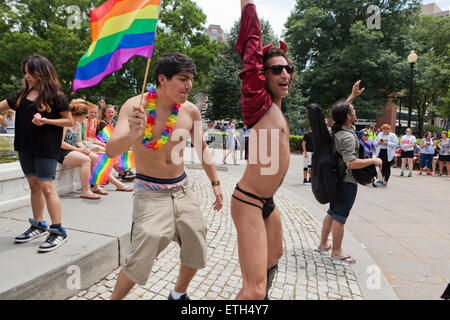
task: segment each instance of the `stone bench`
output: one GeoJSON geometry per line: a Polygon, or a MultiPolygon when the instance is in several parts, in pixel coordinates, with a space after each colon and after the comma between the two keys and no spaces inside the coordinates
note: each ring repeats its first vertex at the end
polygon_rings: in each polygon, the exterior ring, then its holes
{"type": "MultiPolygon", "coordinates": [[[[14,162],[12,163],[0,164],[0,212],[3,212],[30,205],[30,189],[27,181],[21,169],[19,162],[14,162]]],[[[81,189],[80,177],[79,176],[79,168],[74,168],[64,167],[58,163],[55,185],[56,190],[59,195],[70,193],[81,189]]]]}

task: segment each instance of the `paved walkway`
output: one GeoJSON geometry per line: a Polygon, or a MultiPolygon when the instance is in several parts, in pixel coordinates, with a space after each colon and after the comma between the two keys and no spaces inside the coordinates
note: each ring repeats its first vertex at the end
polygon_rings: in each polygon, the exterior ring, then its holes
{"type": "MultiPolygon", "coordinates": [[[[418,176],[418,171],[414,171],[412,178],[400,177],[400,170],[392,167],[392,174],[387,189],[359,186],[357,198],[346,225],[347,235],[352,234],[362,245],[381,269],[400,299],[439,299],[450,281],[450,178],[434,176],[418,176]]],[[[313,214],[318,211],[317,219],[322,219],[327,206],[322,206],[315,200],[310,187],[302,185],[303,175],[303,156],[293,155],[289,172],[284,182],[284,187],[298,194],[304,205],[309,204],[322,210],[308,210],[313,214]]]]}

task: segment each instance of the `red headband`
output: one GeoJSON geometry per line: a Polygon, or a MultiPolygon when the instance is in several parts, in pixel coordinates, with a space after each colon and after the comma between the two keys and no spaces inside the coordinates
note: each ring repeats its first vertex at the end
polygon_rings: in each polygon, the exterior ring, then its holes
{"type": "MultiPolygon", "coordinates": [[[[280,49],[285,53],[286,53],[288,48],[287,47],[286,43],[281,40],[279,41],[280,43],[280,49]]],[[[263,48],[263,55],[266,54],[273,45],[271,44],[268,45],[263,48]]]]}

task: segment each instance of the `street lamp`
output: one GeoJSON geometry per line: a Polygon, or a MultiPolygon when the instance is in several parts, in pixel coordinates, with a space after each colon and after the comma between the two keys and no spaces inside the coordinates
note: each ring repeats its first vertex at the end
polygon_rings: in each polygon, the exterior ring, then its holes
{"type": "Polygon", "coordinates": [[[411,128],[411,118],[412,106],[413,86],[413,77],[414,65],[417,61],[418,56],[417,55],[414,50],[412,50],[407,59],[408,63],[410,64],[410,68],[411,72],[410,73],[410,82],[409,101],[408,120],[408,127],[411,128]]]}

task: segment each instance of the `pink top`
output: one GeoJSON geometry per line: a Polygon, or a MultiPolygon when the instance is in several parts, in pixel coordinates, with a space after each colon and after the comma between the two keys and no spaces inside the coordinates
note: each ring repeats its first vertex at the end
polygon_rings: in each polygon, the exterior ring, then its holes
{"type": "Polygon", "coordinates": [[[88,118],[88,127],[86,133],[86,138],[89,140],[94,140],[96,136],[97,123],[97,119],[94,119],[91,121],[90,122],[88,118]]]}
{"type": "Polygon", "coordinates": [[[241,17],[241,22],[239,35],[237,40],[236,49],[241,59],[245,64],[239,76],[242,81],[241,92],[241,104],[244,123],[249,127],[253,126],[269,110],[273,103],[270,93],[267,91],[263,66],[262,40],[261,33],[261,28],[256,10],[256,6],[251,3],[244,7],[241,17]]]}

